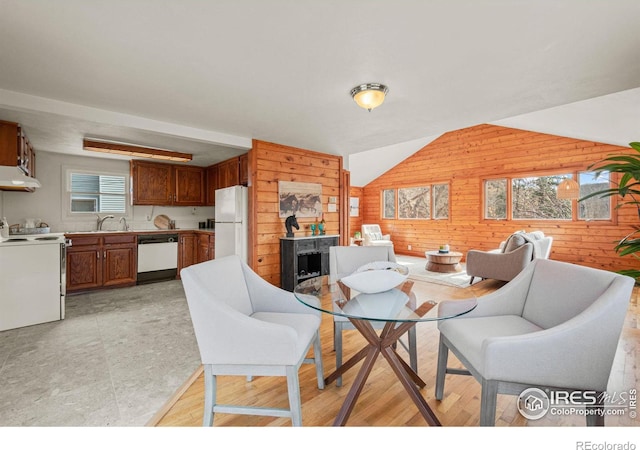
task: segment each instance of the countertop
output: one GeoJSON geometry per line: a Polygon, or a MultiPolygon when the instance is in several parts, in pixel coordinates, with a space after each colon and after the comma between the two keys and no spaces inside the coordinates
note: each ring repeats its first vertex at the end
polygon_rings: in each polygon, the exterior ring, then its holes
{"type": "Polygon", "coordinates": [[[64,236],[90,235],[94,235],[98,234],[102,235],[107,234],[137,234],[135,235],[144,234],[156,234],[179,233],[188,233],[197,232],[211,234],[215,233],[215,229],[185,228],[178,228],[176,229],[163,229],[127,230],[107,230],[81,231],[65,232],[64,236]]]}

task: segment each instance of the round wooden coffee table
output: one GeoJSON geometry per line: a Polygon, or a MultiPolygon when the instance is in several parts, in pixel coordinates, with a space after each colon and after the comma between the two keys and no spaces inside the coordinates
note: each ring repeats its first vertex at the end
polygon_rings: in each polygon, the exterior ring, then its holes
{"type": "Polygon", "coordinates": [[[427,259],[426,270],[434,272],[444,273],[459,272],[463,270],[459,263],[463,255],[459,252],[454,252],[442,253],[436,250],[437,251],[426,251],[425,255],[427,259]]]}

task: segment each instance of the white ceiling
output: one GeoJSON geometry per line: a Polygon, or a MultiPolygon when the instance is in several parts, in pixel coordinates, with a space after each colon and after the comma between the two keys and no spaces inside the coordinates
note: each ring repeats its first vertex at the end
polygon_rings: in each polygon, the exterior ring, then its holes
{"type": "MultiPolygon", "coordinates": [[[[606,141],[594,131],[592,113],[576,113],[577,105],[594,106],[585,100],[617,93],[615,99],[637,113],[639,108],[624,98],[624,90],[637,96],[640,85],[640,33],[636,30],[640,11],[639,0],[391,0],[232,0],[159,2],[155,0],[88,1],[84,0],[0,0],[0,119],[22,122],[37,151],[82,154],[81,137],[90,136],[195,153],[194,164],[207,165],[245,151],[253,138],[345,156],[378,150],[392,156],[408,151],[402,143],[423,143],[442,133],[480,123],[496,123],[527,128],[529,113],[534,113],[533,128],[570,122],[570,132],[560,134],[606,141]],[[390,90],[385,104],[370,113],[356,106],[347,93],[355,85],[368,82],[386,83],[390,90]],[[565,110],[574,115],[567,120],[558,117],[565,110]],[[551,120],[536,111],[552,111],[551,120]]],[[[350,166],[354,186],[367,181],[367,164],[354,164],[355,156],[350,166]]],[[[609,123],[620,123],[610,116],[620,110],[605,113],[609,123]]],[[[637,114],[631,128],[637,133],[637,114]]]]}

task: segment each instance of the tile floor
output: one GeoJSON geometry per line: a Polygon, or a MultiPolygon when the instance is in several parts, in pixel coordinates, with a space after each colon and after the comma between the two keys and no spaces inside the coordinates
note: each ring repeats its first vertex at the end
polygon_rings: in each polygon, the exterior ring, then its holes
{"type": "Polygon", "coordinates": [[[66,320],[0,332],[0,426],[144,426],[199,366],[200,360],[181,281],[169,281],[145,285],[67,296],[66,320]]]}

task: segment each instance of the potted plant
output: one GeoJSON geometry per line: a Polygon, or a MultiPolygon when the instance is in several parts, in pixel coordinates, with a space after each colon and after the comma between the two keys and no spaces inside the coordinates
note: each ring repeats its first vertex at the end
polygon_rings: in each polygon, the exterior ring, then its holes
{"type": "MultiPolygon", "coordinates": [[[[596,196],[602,198],[618,196],[622,199],[615,208],[619,208],[624,205],[631,205],[636,208],[640,221],[640,142],[630,142],[629,146],[638,153],[636,154],[612,155],[592,165],[587,169],[596,171],[596,176],[603,172],[617,173],[621,174],[620,180],[616,187],[609,188],[594,192],[577,200],[582,201],[596,196]]],[[[613,249],[621,256],[631,255],[640,260],[640,225],[635,225],[630,233],[622,238],[613,249]]],[[[618,272],[632,277],[638,282],[640,278],[640,269],[626,269],[618,272]]]]}

